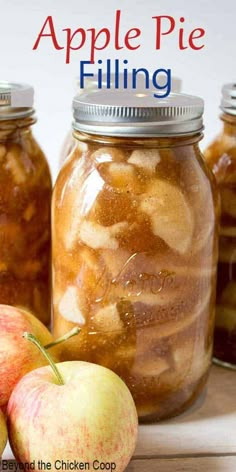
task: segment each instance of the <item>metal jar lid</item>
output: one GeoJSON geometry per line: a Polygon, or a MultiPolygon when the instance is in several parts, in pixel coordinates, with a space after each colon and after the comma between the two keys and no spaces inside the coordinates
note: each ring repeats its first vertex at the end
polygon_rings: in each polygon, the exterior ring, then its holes
{"type": "Polygon", "coordinates": [[[157,98],[152,95],[158,91],[146,91],[104,90],[92,90],[76,96],[73,101],[74,118],[73,129],[92,134],[114,136],[147,137],[162,137],[186,135],[202,131],[203,127],[203,122],[202,117],[204,109],[204,103],[202,99],[193,96],[182,94],[172,93],[166,98],[157,98]]]}
{"type": "Polygon", "coordinates": [[[233,115],[236,115],[236,83],[227,83],[229,84],[225,84],[222,88],[222,93],[221,108],[223,112],[233,115]]]}
{"type": "Polygon", "coordinates": [[[31,116],[34,112],[33,105],[34,91],[32,87],[28,85],[24,84],[13,83],[5,81],[0,81],[0,120],[9,120],[18,119],[31,116]]]}

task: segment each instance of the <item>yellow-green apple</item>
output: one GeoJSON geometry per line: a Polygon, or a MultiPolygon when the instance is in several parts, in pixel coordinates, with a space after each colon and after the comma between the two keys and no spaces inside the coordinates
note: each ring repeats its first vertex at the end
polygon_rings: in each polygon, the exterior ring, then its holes
{"type": "Polygon", "coordinates": [[[5,418],[1,410],[0,411],[0,459],[5,448],[7,440],[7,430],[5,420],[5,418]]]}
{"type": "Polygon", "coordinates": [[[50,366],[39,368],[29,373],[21,379],[15,388],[10,398],[7,409],[9,439],[12,449],[17,461],[25,463],[35,462],[36,470],[40,470],[38,465],[42,459],[51,464],[51,471],[55,471],[62,461],[88,463],[90,470],[102,463],[113,464],[113,470],[121,472],[125,469],[134,451],[137,438],[138,423],[136,408],[131,393],[121,378],[108,369],[98,365],[80,361],[70,361],[52,365],[54,373],[50,366]]]}
{"type": "MultiPolygon", "coordinates": [[[[33,344],[27,342],[22,338],[22,334],[26,331],[30,331],[36,335],[44,345],[51,343],[53,340],[52,336],[48,330],[38,319],[28,312],[21,309],[5,305],[0,305],[0,407],[4,407],[7,403],[13,389],[19,380],[28,372],[46,364],[46,360],[33,344]]],[[[54,354],[56,355],[55,347],[54,354]]]]}

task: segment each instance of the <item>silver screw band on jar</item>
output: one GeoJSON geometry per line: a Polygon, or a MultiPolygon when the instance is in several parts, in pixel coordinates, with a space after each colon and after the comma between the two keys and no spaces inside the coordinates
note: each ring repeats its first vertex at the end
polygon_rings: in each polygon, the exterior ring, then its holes
{"type": "Polygon", "coordinates": [[[203,130],[203,121],[202,117],[204,109],[204,103],[202,99],[194,96],[184,94],[172,93],[166,98],[155,98],[150,91],[146,92],[128,91],[93,90],[76,96],[73,101],[74,119],[73,125],[74,129],[80,131],[92,134],[114,136],[147,137],[160,137],[177,136],[189,134],[194,134],[203,130]]]}
{"type": "Polygon", "coordinates": [[[222,88],[222,92],[221,109],[224,112],[232,115],[236,115],[236,83],[227,83],[229,84],[225,84],[222,88]]]}
{"type": "Polygon", "coordinates": [[[34,91],[32,87],[28,85],[24,84],[13,83],[5,81],[0,81],[0,121],[18,119],[31,116],[34,112],[33,103],[34,95],[34,91]]]}

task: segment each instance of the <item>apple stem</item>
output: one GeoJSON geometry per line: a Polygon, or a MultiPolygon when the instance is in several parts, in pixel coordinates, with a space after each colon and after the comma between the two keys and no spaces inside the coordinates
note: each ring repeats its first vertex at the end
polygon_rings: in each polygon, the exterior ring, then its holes
{"type": "Polygon", "coordinates": [[[26,331],[23,335],[24,338],[36,345],[41,352],[47,360],[53,371],[60,385],[64,385],[64,382],[62,377],[55,363],[50,355],[46,350],[39,340],[32,334],[27,332],[26,331]]]}
{"type": "Polygon", "coordinates": [[[60,337],[54,341],[44,346],[45,349],[48,349],[53,347],[57,345],[66,341],[72,337],[80,333],[81,329],[77,326],[70,331],[64,335],[60,337]]]}

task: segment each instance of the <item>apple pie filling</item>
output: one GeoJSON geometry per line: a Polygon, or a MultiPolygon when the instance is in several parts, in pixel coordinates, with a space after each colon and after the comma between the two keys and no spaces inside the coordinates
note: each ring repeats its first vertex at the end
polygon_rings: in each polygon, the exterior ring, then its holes
{"type": "Polygon", "coordinates": [[[199,137],[157,138],[142,139],[97,137],[76,132],[75,137],[87,145],[77,147],[65,164],[58,177],[53,196],[53,240],[54,336],[60,336],[77,324],[81,327],[81,333],[64,345],[64,358],[90,361],[110,368],[122,377],[132,392],[141,420],[161,419],[178,413],[191,404],[205,384],[211,360],[214,317],[215,283],[217,256],[217,244],[215,214],[217,207],[217,199],[211,175],[203,163],[197,144],[199,137]]]}
{"type": "Polygon", "coordinates": [[[217,293],[216,323],[215,334],[214,354],[218,360],[236,365],[236,117],[225,113],[222,117],[224,124],[224,128],[223,132],[209,147],[205,153],[205,158],[215,174],[220,193],[221,201],[221,215],[218,270],[217,293]]]}
{"type": "Polygon", "coordinates": [[[1,169],[0,176],[0,303],[18,306],[33,312],[38,318],[46,324],[50,323],[50,215],[51,179],[48,166],[43,153],[32,135],[30,127],[34,122],[33,118],[12,119],[0,121],[0,165],[1,169]]]}

